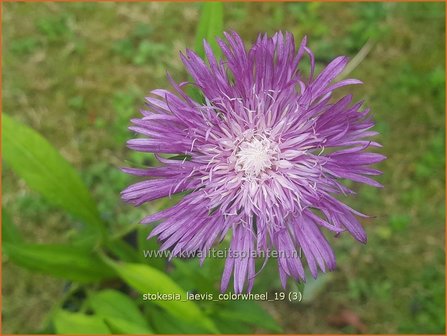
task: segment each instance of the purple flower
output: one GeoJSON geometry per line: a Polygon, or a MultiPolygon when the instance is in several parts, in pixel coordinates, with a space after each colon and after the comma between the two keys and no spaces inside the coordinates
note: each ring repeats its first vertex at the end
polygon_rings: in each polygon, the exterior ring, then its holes
{"type": "Polygon", "coordinates": [[[276,249],[280,279],[285,287],[288,276],[304,282],[305,272],[297,251],[301,248],[313,277],[317,277],[318,269],[324,272],[335,268],[335,256],[321,229],[332,231],[337,235],[346,230],[362,243],[366,243],[366,233],[356,217],[367,217],[339,201],[334,195],[355,193],[341,182],[345,179],[378,187],[382,186],[369,176],[382,173],[368,166],[384,159],[383,155],[364,151],[369,147],[381,146],[368,138],[378,134],[370,129],[375,125],[369,116],[369,109],[360,110],[363,102],[352,104],[351,94],[332,102],[332,91],[343,86],[362,83],[358,80],[348,79],[333,83],[349,61],[346,57],[337,57],[318,75],[314,75],[315,62],[305,37],[296,51],[292,34],[277,33],[271,38],[261,34],[254,45],[247,51],[239,35],[225,32],[226,41],[217,40],[225,58],[217,60],[209,45],[205,42],[206,62],[189,50],[180,58],[203,96],[205,103],[198,103],[181,89],[187,83],[177,84],[169,77],[175,92],[154,89],[146,100],[148,108],[142,111],[142,119],[132,119],[131,130],[144,136],[128,141],[128,148],[138,151],[155,153],[161,166],[143,169],[125,168],[124,172],[143,177],[144,181],[132,185],[122,192],[122,199],[137,206],[149,201],[183,192],[185,196],[176,205],[145,218],[142,223],[162,222],[150,233],[163,241],[161,249],[170,249],[174,256],[184,253],[202,252],[202,263],[208,250],[227,235],[231,236],[231,254],[227,257],[220,290],[225,291],[233,273],[235,292],[251,291],[255,276],[255,253],[276,249]],[[306,77],[299,69],[300,63],[307,55],[310,60],[310,74],[306,77]]]}

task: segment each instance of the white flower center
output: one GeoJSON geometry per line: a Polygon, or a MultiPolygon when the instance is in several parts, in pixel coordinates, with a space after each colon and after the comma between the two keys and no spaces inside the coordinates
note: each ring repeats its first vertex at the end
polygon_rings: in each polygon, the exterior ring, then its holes
{"type": "Polygon", "coordinates": [[[254,136],[252,139],[244,141],[239,145],[239,149],[236,155],[236,160],[235,167],[237,171],[243,171],[247,177],[256,177],[260,175],[260,173],[272,167],[274,163],[276,150],[274,150],[272,142],[264,137],[258,137],[254,136]]]}

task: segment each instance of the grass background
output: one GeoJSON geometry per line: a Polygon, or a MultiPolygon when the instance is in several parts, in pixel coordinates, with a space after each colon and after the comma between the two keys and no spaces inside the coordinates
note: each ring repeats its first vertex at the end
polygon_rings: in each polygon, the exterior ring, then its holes
{"type": "MultiPolygon", "coordinates": [[[[339,262],[337,270],[309,286],[311,300],[298,304],[276,303],[265,306],[288,333],[443,333],[445,329],[444,171],[445,167],[444,128],[445,94],[445,4],[441,3],[323,3],[255,3],[225,3],[225,28],[237,30],[246,41],[253,41],[259,32],[292,31],[297,40],[306,34],[319,63],[324,64],[341,53],[353,57],[369,39],[373,44],[372,50],[351,75],[364,81],[366,85],[350,89],[358,99],[365,99],[375,117],[384,153],[389,159],[379,166],[386,173],[379,179],[386,187],[382,190],[358,186],[359,197],[348,201],[354,207],[376,217],[365,222],[370,239],[366,246],[359,245],[346,235],[332,242],[339,262]]],[[[198,16],[199,4],[159,3],[40,3],[3,3],[3,111],[39,131],[79,170],[99,203],[100,214],[114,223],[113,232],[136,222],[149,208],[134,209],[119,202],[119,191],[133,180],[116,169],[128,162],[147,160],[125,149],[124,143],[130,136],[127,127],[129,119],[137,115],[145,94],[153,88],[168,87],[165,75],[166,69],[179,81],[187,78],[177,53],[193,45],[198,16]]],[[[26,333],[39,330],[51,306],[64,292],[64,281],[28,272],[3,259],[3,333],[26,333]]],[[[3,167],[2,201],[23,233],[33,242],[63,242],[70,236],[73,219],[49,205],[38,195],[32,192],[7,167],[3,167]]]]}

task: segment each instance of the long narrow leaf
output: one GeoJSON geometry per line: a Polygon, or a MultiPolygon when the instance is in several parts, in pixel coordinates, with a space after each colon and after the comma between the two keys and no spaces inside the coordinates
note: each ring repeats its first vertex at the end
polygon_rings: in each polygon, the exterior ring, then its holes
{"type": "MultiPolygon", "coordinates": [[[[220,2],[203,2],[201,6],[199,22],[197,27],[194,46],[194,50],[201,58],[205,57],[203,42],[205,40],[209,43],[214,53],[218,57],[221,53],[220,49],[215,38],[223,33],[223,4],[220,2]]],[[[197,88],[193,86],[189,86],[187,92],[192,98],[198,102],[203,102],[203,98],[197,88]]]]}
{"type": "Polygon", "coordinates": [[[114,268],[121,278],[130,286],[142,294],[165,295],[171,296],[170,299],[154,299],[149,301],[167,310],[166,311],[177,318],[191,323],[204,328],[210,332],[218,333],[214,324],[201,310],[194,302],[186,299],[186,293],[169,277],[160,271],[147,265],[128,263],[119,263],[109,260],[109,265],[114,268]]]}
{"type": "Polygon", "coordinates": [[[105,317],[104,320],[107,325],[114,335],[115,334],[138,335],[143,335],[154,334],[151,330],[146,327],[133,323],[121,318],[113,318],[105,317]]]}
{"type": "Polygon", "coordinates": [[[349,62],[346,66],[342,73],[336,78],[336,81],[340,81],[346,78],[351,72],[355,70],[360,63],[364,60],[372,49],[374,45],[374,43],[370,40],[368,40],[359,51],[349,62]]]}
{"type": "Polygon", "coordinates": [[[183,320],[181,320],[163,311],[155,309],[150,310],[151,321],[157,334],[172,334],[176,335],[193,334],[207,334],[208,330],[193,323],[183,320]]]}
{"type": "Polygon", "coordinates": [[[195,50],[200,57],[204,57],[204,53],[203,40],[207,40],[211,47],[213,51],[216,55],[220,55],[220,50],[216,41],[216,37],[222,34],[223,30],[223,4],[220,2],[206,2],[202,4],[200,17],[198,26],[196,34],[195,46],[195,50]]]}
{"type": "Polygon", "coordinates": [[[258,303],[250,301],[243,301],[239,302],[229,302],[219,310],[217,314],[221,319],[233,322],[234,321],[241,322],[254,325],[276,332],[282,332],[282,330],[278,323],[261,307],[258,303]]]}
{"type": "Polygon", "coordinates": [[[2,115],[2,133],[3,159],[14,171],[18,175],[26,181],[30,188],[40,193],[50,202],[60,207],[87,224],[87,231],[98,235],[104,228],[95,204],[83,182],[75,170],[49,142],[37,132],[23,124],[16,121],[7,115],[2,115]]]}
{"type": "Polygon", "coordinates": [[[110,289],[106,289],[95,293],[89,297],[89,303],[96,315],[106,318],[114,319],[119,318],[124,320],[130,323],[147,329],[148,327],[146,320],[137,305],[135,300],[118,291],[110,289]]]}
{"type": "Polygon", "coordinates": [[[112,269],[97,256],[84,248],[75,246],[63,245],[24,244],[3,243],[3,251],[7,257],[15,263],[27,269],[70,280],[87,283],[113,277],[115,274],[112,269]]]}
{"type": "Polygon", "coordinates": [[[111,334],[110,330],[102,319],[96,316],[91,316],[85,315],[81,313],[73,313],[62,310],[59,310],[55,315],[53,320],[57,334],[111,334]]]}

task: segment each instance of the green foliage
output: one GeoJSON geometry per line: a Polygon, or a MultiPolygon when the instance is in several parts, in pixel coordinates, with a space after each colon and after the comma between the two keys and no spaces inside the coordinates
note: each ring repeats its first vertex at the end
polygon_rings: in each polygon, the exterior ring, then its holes
{"type": "Polygon", "coordinates": [[[267,312],[256,303],[251,301],[237,301],[226,304],[224,308],[216,312],[221,321],[230,321],[235,324],[242,323],[255,326],[278,333],[282,332],[282,328],[278,324],[267,312]]]}
{"type": "Polygon", "coordinates": [[[115,290],[103,290],[92,295],[89,299],[89,303],[96,315],[105,319],[106,323],[112,331],[116,331],[116,333],[137,334],[151,334],[152,332],[149,328],[145,318],[141,312],[133,299],[129,298],[129,296],[115,290]]]}
{"type": "Polygon", "coordinates": [[[89,302],[96,315],[113,318],[121,318],[135,324],[147,327],[147,324],[143,316],[134,301],[127,296],[115,290],[108,289],[95,293],[89,298],[89,302]]]}
{"type": "Polygon", "coordinates": [[[119,318],[113,318],[105,317],[105,322],[108,326],[112,334],[142,334],[144,335],[149,334],[153,334],[153,332],[149,329],[140,325],[129,322],[127,320],[119,318]]]}
{"type": "Polygon", "coordinates": [[[200,57],[204,58],[205,54],[203,43],[204,39],[209,43],[214,53],[218,56],[220,55],[220,49],[217,43],[216,38],[222,34],[223,30],[223,4],[219,2],[207,2],[202,4],[202,8],[199,23],[197,28],[194,49],[200,57]]]}
{"type": "Polygon", "coordinates": [[[174,259],[172,262],[175,267],[172,273],[172,277],[185,288],[189,288],[198,292],[202,292],[217,293],[215,285],[220,279],[219,269],[223,269],[223,262],[220,260],[200,266],[199,260],[189,260],[191,261],[174,259]]]}
{"type": "Polygon", "coordinates": [[[207,317],[203,313],[200,309],[194,302],[186,300],[186,293],[171,279],[167,275],[160,271],[147,265],[126,263],[118,263],[110,262],[110,266],[114,268],[119,275],[127,284],[143,294],[148,293],[157,293],[169,295],[178,295],[182,300],[177,300],[173,299],[169,300],[152,300],[151,302],[158,305],[177,318],[181,320],[201,326],[211,332],[216,333],[218,332],[212,321],[207,317]]]}
{"type": "Polygon", "coordinates": [[[150,239],[146,238],[149,236],[151,230],[145,226],[140,226],[137,231],[137,243],[138,251],[140,251],[140,261],[151,264],[149,265],[160,270],[164,270],[166,266],[166,260],[163,258],[154,258],[147,260],[144,256],[144,252],[142,251],[149,250],[153,250],[155,251],[159,249],[160,245],[155,237],[153,237],[150,239]]]}
{"type": "Polygon", "coordinates": [[[12,167],[15,172],[26,181],[31,188],[39,192],[50,202],[59,206],[71,214],[84,221],[88,233],[82,239],[98,240],[104,227],[98,213],[94,202],[87,189],[74,168],[58,153],[50,143],[39,134],[30,128],[6,115],[2,115],[2,130],[3,158],[8,165],[12,167]]]}
{"type": "MultiPolygon", "coordinates": [[[[207,2],[201,4],[201,9],[199,22],[196,30],[195,37],[194,51],[203,59],[205,59],[204,41],[207,41],[216,57],[221,56],[221,51],[218,45],[216,38],[223,34],[223,4],[219,2],[207,2]]],[[[203,101],[203,98],[197,88],[191,85],[188,89],[188,94],[197,101],[203,101]]]]}
{"type": "MultiPolygon", "coordinates": [[[[205,328],[194,323],[191,323],[183,319],[178,319],[173,316],[168,314],[163,311],[157,309],[153,309],[150,313],[152,319],[152,323],[157,333],[164,334],[209,334],[209,329],[205,328]]],[[[223,332],[221,329],[218,330],[223,332]]]]}
{"type": "MultiPolygon", "coordinates": [[[[255,326],[274,332],[280,332],[281,328],[278,324],[256,301],[218,301],[216,304],[209,307],[210,313],[213,317],[218,328],[222,333],[249,333],[252,327],[255,326]]],[[[224,266],[224,259],[219,259],[213,262],[207,262],[200,266],[198,260],[189,260],[189,261],[174,259],[173,264],[175,267],[172,273],[172,277],[184,288],[190,288],[192,292],[199,293],[208,293],[213,295],[213,297],[218,297],[219,292],[216,287],[216,283],[219,283],[221,275],[220,273],[224,266]]],[[[182,327],[194,333],[200,333],[187,324],[182,327]]],[[[272,287],[270,282],[270,289],[272,287]]]]}
{"type": "Polygon", "coordinates": [[[125,241],[121,239],[114,239],[116,240],[111,240],[106,243],[106,245],[112,254],[121,260],[131,262],[137,262],[139,258],[137,252],[130,244],[125,241]]]}
{"type": "Polygon", "coordinates": [[[100,318],[96,316],[89,316],[84,314],[78,313],[72,313],[61,310],[55,314],[54,319],[54,323],[55,329],[58,334],[110,334],[110,331],[105,322],[100,318]]]}
{"type": "Polygon", "coordinates": [[[3,250],[7,257],[22,267],[54,276],[79,282],[92,282],[113,277],[114,273],[101,259],[83,247],[79,247],[71,245],[54,245],[32,244],[25,243],[15,244],[4,241],[3,250]]]}

